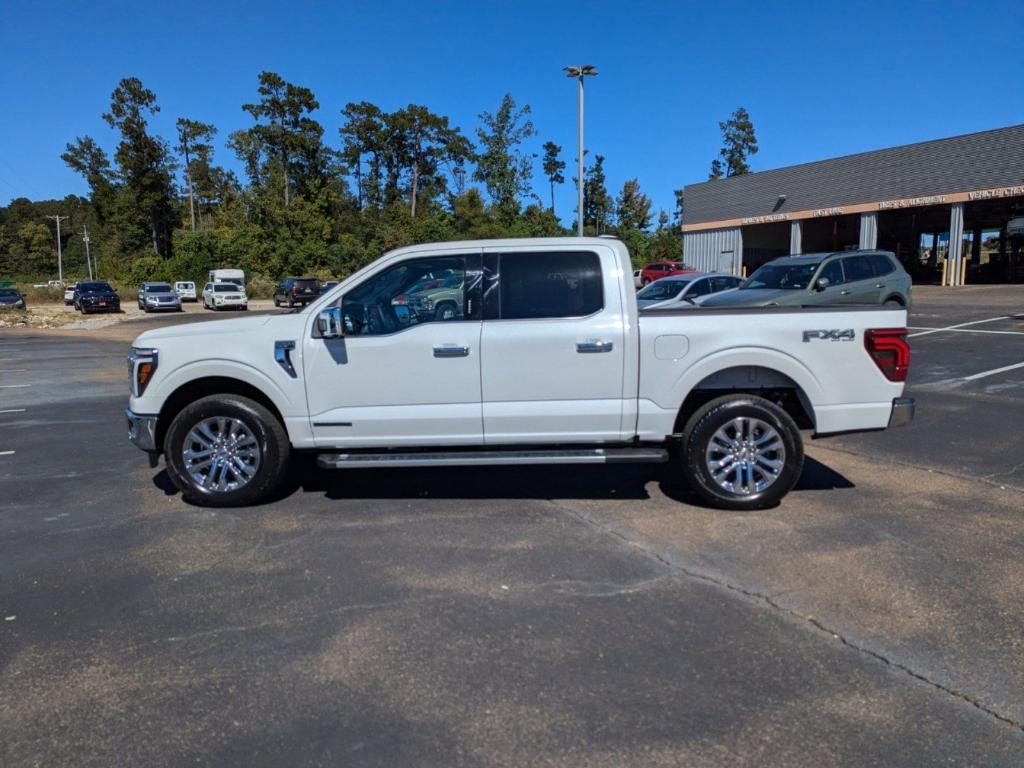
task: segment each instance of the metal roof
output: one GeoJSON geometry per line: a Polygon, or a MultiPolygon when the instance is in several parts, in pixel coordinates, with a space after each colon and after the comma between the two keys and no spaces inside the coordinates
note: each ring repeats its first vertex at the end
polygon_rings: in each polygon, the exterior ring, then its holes
{"type": "Polygon", "coordinates": [[[688,185],[684,189],[684,225],[805,210],[1018,185],[1024,183],[1024,128],[1024,124],[1003,128],[862,153],[688,185]],[[786,196],[779,206],[780,195],[786,196]]]}

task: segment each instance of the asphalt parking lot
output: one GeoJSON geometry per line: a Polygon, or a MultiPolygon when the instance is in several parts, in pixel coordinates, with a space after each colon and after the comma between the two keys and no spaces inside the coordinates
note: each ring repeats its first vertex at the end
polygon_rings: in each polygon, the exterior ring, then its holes
{"type": "Polygon", "coordinates": [[[779,508],[750,514],[702,508],[666,467],[322,471],[300,462],[280,499],[257,508],[223,511],[190,507],[124,438],[125,352],[133,334],[149,325],[208,319],[208,313],[142,319],[92,332],[0,332],[0,766],[73,764],[599,766],[648,765],[1022,765],[1024,757],[1024,286],[916,289],[909,393],[918,398],[918,416],[909,428],[809,442],[804,477],[779,508]]]}

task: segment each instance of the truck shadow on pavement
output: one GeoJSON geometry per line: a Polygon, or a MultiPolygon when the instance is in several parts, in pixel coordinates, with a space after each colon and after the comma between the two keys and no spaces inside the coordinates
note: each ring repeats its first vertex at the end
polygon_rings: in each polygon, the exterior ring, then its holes
{"type": "MultiPolygon", "coordinates": [[[[294,459],[285,482],[264,504],[279,503],[299,494],[319,494],[328,499],[524,499],[647,500],[653,497],[648,485],[656,482],[658,491],[668,498],[688,505],[709,508],[683,481],[672,462],[661,465],[627,465],[407,468],[328,470],[317,468],[313,455],[300,455],[294,459]]],[[[843,475],[807,456],[801,477],[792,492],[851,489],[856,486],[843,475]]],[[[153,476],[153,484],[169,496],[179,493],[164,469],[153,476]]]]}

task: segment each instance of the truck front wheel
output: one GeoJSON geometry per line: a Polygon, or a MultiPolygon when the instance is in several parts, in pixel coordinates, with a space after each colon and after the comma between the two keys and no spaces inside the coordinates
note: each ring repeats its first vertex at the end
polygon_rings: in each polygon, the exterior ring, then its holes
{"type": "Polygon", "coordinates": [[[164,449],[168,474],[185,499],[203,506],[228,507],[249,505],[262,500],[278,486],[286,471],[290,454],[290,444],[285,429],[278,419],[262,404],[240,395],[224,394],[204,397],[188,405],[176,415],[166,433],[164,449]]]}
{"type": "Polygon", "coordinates": [[[788,493],[800,477],[804,459],[803,444],[797,425],[786,411],[764,398],[747,394],[731,394],[711,400],[695,412],[684,428],[681,456],[685,480],[701,498],[715,507],[736,510],[761,509],[775,505],[788,493]]]}

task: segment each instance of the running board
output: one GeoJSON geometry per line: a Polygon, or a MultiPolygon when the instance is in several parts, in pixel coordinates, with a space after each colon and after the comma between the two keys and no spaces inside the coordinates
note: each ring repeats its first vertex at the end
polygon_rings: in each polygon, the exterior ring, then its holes
{"type": "Polygon", "coordinates": [[[668,451],[663,448],[596,448],[589,449],[507,450],[451,451],[447,452],[373,453],[323,453],[318,456],[317,463],[319,467],[327,469],[366,468],[375,467],[499,466],[510,465],[647,463],[663,463],[668,461],[668,451]]]}

